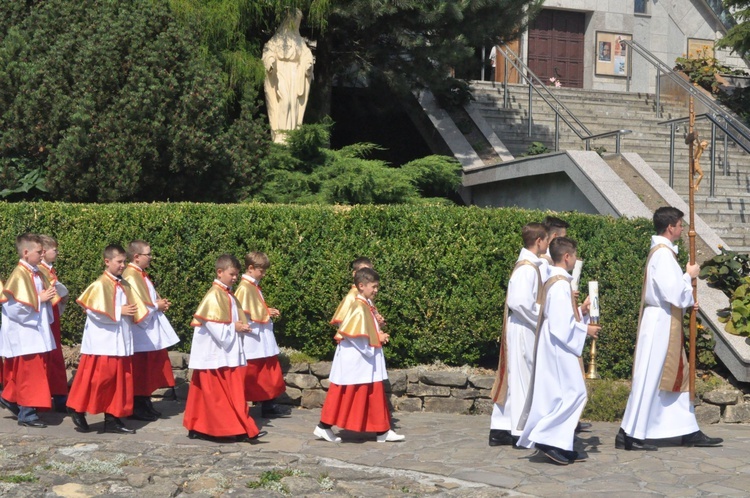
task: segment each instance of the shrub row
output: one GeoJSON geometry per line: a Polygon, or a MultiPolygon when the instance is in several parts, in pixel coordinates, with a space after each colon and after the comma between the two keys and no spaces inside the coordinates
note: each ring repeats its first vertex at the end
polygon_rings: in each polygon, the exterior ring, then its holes
{"type": "MultiPolygon", "coordinates": [[[[321,358],[331,358],[335,347],[329,319],[350,284],[349,262],[362,254],[371,257],[382,278],[377,306],[386,319],[392,338],[386,354],[390,365],[402,367],[439,360],[450,365],[468,364],[495,367],[507,280],[521,246],[520,229],[527,222],[541,220],[545,214],[537,211],[434,206],[358,206],[353,208],[248,204],[223,205],[178,203],[132,204],[0,203],[0,276],[5,279],[17,261],[12,242],[17,234],[27,231],[50,234],[60,240],[59,274],[74,298],[102,272],[101,250],[109,243],[126,243],[135,237],[149,240],[155,257],[151,271],[160,293],[174,302],[168,314],[182,341],[179,348],[188,352],[191,338],[190,317],[213,278],[213,262],[220,253],[231,252],[240,257],[250,249],[268,252],[272,265],[262,285],[268,302],[283,312],[275,327],[279,343],[321,358]]],[[[603,328],[598,344],[598,371],[606,378],[630,377],[642,272],[649,245],[651,222],[578,214],[563,214],[571,226],[569,235],[579,240],[579,257],[585,259],[582,290],[589,279],[599,280],[603,328]]],[[[71,303],[62,320],[64,338],[67,343],[79,343],[85,318],[80,308],[71,303]]]]}

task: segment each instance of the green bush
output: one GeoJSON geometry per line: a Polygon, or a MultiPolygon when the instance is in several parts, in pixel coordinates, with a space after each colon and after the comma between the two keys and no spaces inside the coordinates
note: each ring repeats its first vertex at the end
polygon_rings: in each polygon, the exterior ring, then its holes
{"type": "Polygon", "coordinates": [[[625,410],[630,392],[630,385],[622,381],[604,380],[595,380],[593,381],[587,381],[588,401],[584,409],[582,416],[583,419],[608,422],[613,422],[621,420],[625,410]]]}
{"type": "MultiPolygon", "coordinates": [[[[250,249],[268,252],[272,264],[262,287],[268,301],[282,313],[275,327],[279,343],[322,359],[331,359],[335,346],[329,321],[337,305],[350,285],[349,262],[362,254],[371,257],[383,280],[377,306],[386,319],[392,338],[386,352],[390,366],[401,367],[440,361],[450,365],[496,366],[507,278],[521,246],[520,228],[528,222],[542,219],[545,213],[515,209],[492,209],[417,205],[336,207],[249,204],[225,205],[179,203],[86,205],[59,203],[0,203],[0,276],[7,277],[16,262],[12,241],[16,235],[29,230],[54,236],[60,241],[59,274],[74,298],[102,272],[101,251],[106,244],[140,238],[148,239],[156,256],[151,270],[160,293],[174,302],[168,314],[182,341],[180,348],[188,350],[191,336],[190,317],[212,280],[215,257],[226,251],[241,256],[250,249]]],[[[598,342],[597,369],[604,378],[630,377],[643,266],[648,251],[651,222],[578,214],[561,214],[571,224],[570,235],[580,241],[579,254],[585,260],[582,281],[599,280],[603,329],[598,342]]],[[[63,336],[68,344],[80,341],[84,320],[81,308],[71,303],[62,320],[63,336]]]]}

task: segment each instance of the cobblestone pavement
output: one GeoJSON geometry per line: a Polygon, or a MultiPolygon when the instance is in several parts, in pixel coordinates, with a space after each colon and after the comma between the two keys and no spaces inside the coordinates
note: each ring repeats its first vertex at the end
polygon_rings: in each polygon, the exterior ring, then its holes
{"type": "Polygon", "coordinates": [[[714,425],[704,428],[709,435],[723,437],[726,443],[720,448],[684,448],[662,441],[658,452],[628,452],[613,449],[617,424],[595,423],[591,432],[581,433],[577,448],[586,450],[590,460],[566,466],[556,466],[533,451],[487,446],[489,417],[420,413],[396,413],[394,421],[398,431],[408,436],[406,442],[378,444],[372,436],[341,432],[344,442],[337,445],[313,439],[311,433],[319,416],[319,410],[294,410],[290,417],[270,420],[255,418],[269,434],[257,444],[238,443],[222,444],[188,439],[180,421],[185,402],[160,401],[155,404],[168,417],[153,423],[127,421],[128,425],[139,429],[136,435],[99,434],[103,416],[89,416],[92,432],[85,434],[76,432],[70,419],[60,414],[42,414],[50,426],[45,429],[20,428],[7,410],[0,413],[0,495],[13,497],[44,496],[86,497],[249,496],[444,496],[455,497],[536,496],[616,497],[661,496],[748,496],[750,492],[750,465],[748,461],[749,425],[714,425]]]}

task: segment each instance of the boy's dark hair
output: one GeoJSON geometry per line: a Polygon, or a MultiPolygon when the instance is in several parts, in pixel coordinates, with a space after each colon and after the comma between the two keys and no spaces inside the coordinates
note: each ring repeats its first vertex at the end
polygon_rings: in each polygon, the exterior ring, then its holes
{"type": "Polygon", "coordinates": [[[135,255],[139,254],[143,254],[142,251],[144,251],[146,247],[150,247],[149,243],[145,241],[140,239],[132,240],[128,245],[127,252],[127,256],[128,260],[132,261],[135,255]]]}
{"type": "Polygon", "coordinates": [[[555,233],[559,235],[564,230],[570,227],[569,223],[559,218],[551,216],[547,216],[544,220],[543,223],[545,227],[550,234],[555,233]]]}
{"type": "Polygon", "coordinates": [[[653,217],[654,228],[657,235],[663,234],[669,226],[674,226],[684,217],[684,213],[678,209],[673,207],[665,206],[657,209],[654,214],[653,217]]]}
{"type": "Polygon", "coordinates": [[[235,268],[238,272],[242,271],[241,265],[238,259],[234,255],[225,253],[219,256],[216,261],[215,266],[215,270],[227,270],[230,268],[235,268]]]}
{"type": "Polygon", "coordinates": [[[30,244],[34,243],[39,244],[43,246],[42,238],[39,235],[31,233],[25,233],[17,236],[15,244],[19,257],[23,256],[23,250],[27,248],[30,244]]]}
{"type": "Polygon", "coordinates": [[[42,242],[43,248],[45,250],[58,247],[58,243],[56,239],[50,236],[42,234],[39,235],[39,236],[42,242]]]}
{"type": "Polygon", "coordinates": [[[126,253],[125,249],[121,245],[115,244],[111,244],[106,246],[103,252],[103,259],[112,259],[117,256],[121,254],[125,255],[126,253]]]}
{"type": "Polygon", "coordinates": [[[373,282],[379,282],[379,276],[377,272],[371,268],[364,267],[356,271],[354,275],[354,285],[357,286],[361,283],[365,284],[373,282]]]}
{"type": "Polygon", "coordinates": [[[557,237],[552,240],[549,247],[550,255],[554,263],[558,263],[562,261],[565,254],[575,254],[577,251],[577,242],[574,240],[567,237],[557,237]]]}
{"type": "Polygon", "coordinates": [[[244,258],[245,268],[246,268],[252,265],[254,268],[267,269],[270,267],[270,261],[266,253],[262,252],[255,251],[246,254],[244,258]]]}
{"type": "Polygon", "coordinates": [[[373,265],[370,259],[366,257],[360,257],[352,261],[351,265],[352,271],[356,271],[364,267],[372,268],[373,265]]]}
{"type": "Polygon", "coordinates": [[[525,248],[531,248],[539,238],[546,239],[548,232],[545,226],[541,223],[532,222],[525,225],[522,229],[521,234],[525,248]]]}

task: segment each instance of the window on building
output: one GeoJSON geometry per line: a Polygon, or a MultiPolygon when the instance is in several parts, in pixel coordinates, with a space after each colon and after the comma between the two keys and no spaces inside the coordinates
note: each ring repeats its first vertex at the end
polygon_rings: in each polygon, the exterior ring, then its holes
{"type": "Polygon", "coordinates": [[[634,3],[634,12],[637,13],[642,14],[646,14],[647,10],[648,0],[635,0],[634,3]]]}

